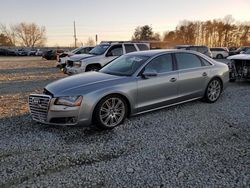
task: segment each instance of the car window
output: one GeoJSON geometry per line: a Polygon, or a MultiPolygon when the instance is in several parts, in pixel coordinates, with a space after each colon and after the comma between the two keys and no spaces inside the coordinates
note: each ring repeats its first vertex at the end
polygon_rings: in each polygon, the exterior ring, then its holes
{"type": "Polygon", "coordinates": [[[200,59],[195,55],[194,54],[184,53],[176,53],[175,56],[177,61],[178,69],[180,70],[184,69],[197,68],[202,66],[200,59]]]}
{"type": "Polygon", "coordinates": [[[74,53],[76,54],[81,54],[81,50],[80,50],[76,52],[74,53]]]}
{"type": "Polygon", "coordinates": [[[89,52],[88,48],[82,48],[80,51],[81,54],[84,54],[89,52]]]}
{"type": "Polygon", "coordinates": [[[145,44],[136,44],[140,51],[144,51],[149,50],[149,47],[145,44]]]}
{"type": "Polygon", "coordinates": [[[208,49],[205,47],[198,47],[197,50],[198,52],[203,53],[203,54],[208,52],[208,49]]]}
{"type": "Polygon", "coordinates": [[[194,51],[198,51],[197,47],[189,47],[186,49],[194,51]]]}
{"type": "Polygon", "coordinates": [[[99,45],[92,49],[89,53],[90,54],[97,55],[101,55],[105,53],[108,49],[110,47],[109,43],[108,45],[104,44],[105,45],[99,45]]]}
{"type": "Polygon", "coordinates": [[[201,57],[200,58],[201,62],[202,60],[203,66],[211,66],[212,64],[208,62],[208,61],[201,57]]]}
{"type": "Polygon", "coordinates": [[[107,53],[107,56],[119,56],[123,55],[123,50],[122,45],[114,45],[116,46],[112,46],[107,53]]]}
{"type": "Polygon", "coordinates": [[[137,51],[134,45],[135,44],[125,44],[125,49],[126,53],[128,53],[132,52],[137,51]]]}
{"type": "Polygon", "coordinates": [[[157,72],[158,73],[162,73],[169,72],[173,70],[172,58],[171,54],[165,54],[167,55],[162,55],[153,59],[145,68],[145,71],[148,71],[153,70],[157,72]]]}

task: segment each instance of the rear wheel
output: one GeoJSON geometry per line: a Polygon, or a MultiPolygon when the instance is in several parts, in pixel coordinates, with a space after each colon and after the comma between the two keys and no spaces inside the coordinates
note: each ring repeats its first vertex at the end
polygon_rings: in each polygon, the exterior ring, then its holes
{"type": "Polygon", "coordinates": [[[97,105],[95,109],[93,119],[98,127],[104,129],[111,129],[117,126],[122,123],[125,119],[127,115],[128,110],[128,106],[126,102],[121,96],[117,95],[109,95],[111,96],[104,97],[97,105]]]}
{"type": "Polygon", "coordinates": [[[223,59],[223,55],[221,54],[219,54],[215,57],[218,59],[223,59]]]}
{"type": "Polygon", "coordinates": [[[217,78],[215,78],[211,80],[208,85],[206,91],[204,98],[208,103],[212,103],[216,102],[219,98],[221,94],[222,90],[222,85],[221,81],[217,78]]]}

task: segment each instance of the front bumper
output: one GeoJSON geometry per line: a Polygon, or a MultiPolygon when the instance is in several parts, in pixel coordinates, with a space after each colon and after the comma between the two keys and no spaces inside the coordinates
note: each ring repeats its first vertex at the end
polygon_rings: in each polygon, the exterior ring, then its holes
{"type": "Polygon", "coordinates": [[[81,125],[85,125],[87,126],[91,124],[91,119],[87,118],[81,118],[79,117],[80,113],[80,108],[82,107],[71,107],[60,105],[54,105],[56,98],[52,98],[51,96],[47,95],[43,95],[31,94],[29,97],[29,107],[32,119],[37,122],[50,125],[62,125],[66,126],[81,125]]]}
{"type": "Polygon", "coordinates": [[[70,75],[74,74],[78,74],[84,72],[85,72],[85,67],[81,67],[75,68],[77,67],[72,67],[66,66],[66,74],[70,75]]]}

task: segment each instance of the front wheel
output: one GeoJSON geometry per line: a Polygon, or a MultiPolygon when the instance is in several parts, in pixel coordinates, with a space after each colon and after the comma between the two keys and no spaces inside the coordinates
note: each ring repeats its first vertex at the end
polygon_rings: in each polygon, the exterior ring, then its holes
{"type": "Polygon", "coordinates": [[[212,103],[216,102],[219,98],[221,94],[222,90],[222,85],[221,81],[217,78],[215,78],[211,80],[208,85],[206,91],[204,98],[208,103],[212,103]]]}
{"type": "Polygon", "coordinates": [[[97,105],[95,109],[93,119],[97,126],[103,129],[111,129],[117,126],[122,123],[125,119],[127,115],[128,109],[127,103],[126,102],[123,98],[118,95],[112,95],[110,96],[104,97],[97,105]]]}

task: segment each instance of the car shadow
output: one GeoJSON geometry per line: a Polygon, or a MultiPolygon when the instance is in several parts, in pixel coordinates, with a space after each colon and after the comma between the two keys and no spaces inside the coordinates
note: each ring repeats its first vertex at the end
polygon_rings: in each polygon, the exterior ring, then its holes
{"type": "Polygon", "coordinates": [[[51,125],[47,125],[35,122],[31,118],[30,114],[24,114],[24,115],[5,118],[0,118],[0,137],[5,135],[12,135],[14,139],[16,132],[18,135],[22,135],[22,137],[29,137],[29,134],[40,137],[42,134],[44,138],[49,137],[53,135],[54,139],[58,139],[62,140],[64,144],[70,144],[68,145],[89,141],[87,142],[98,142],[99,139],[103,139],[106,141],[112,139],[112,135],[114,136],[116,135],[114,130],[102,130],[93,125],[87,127],[83,126],[69,126],[51,125]]]}

